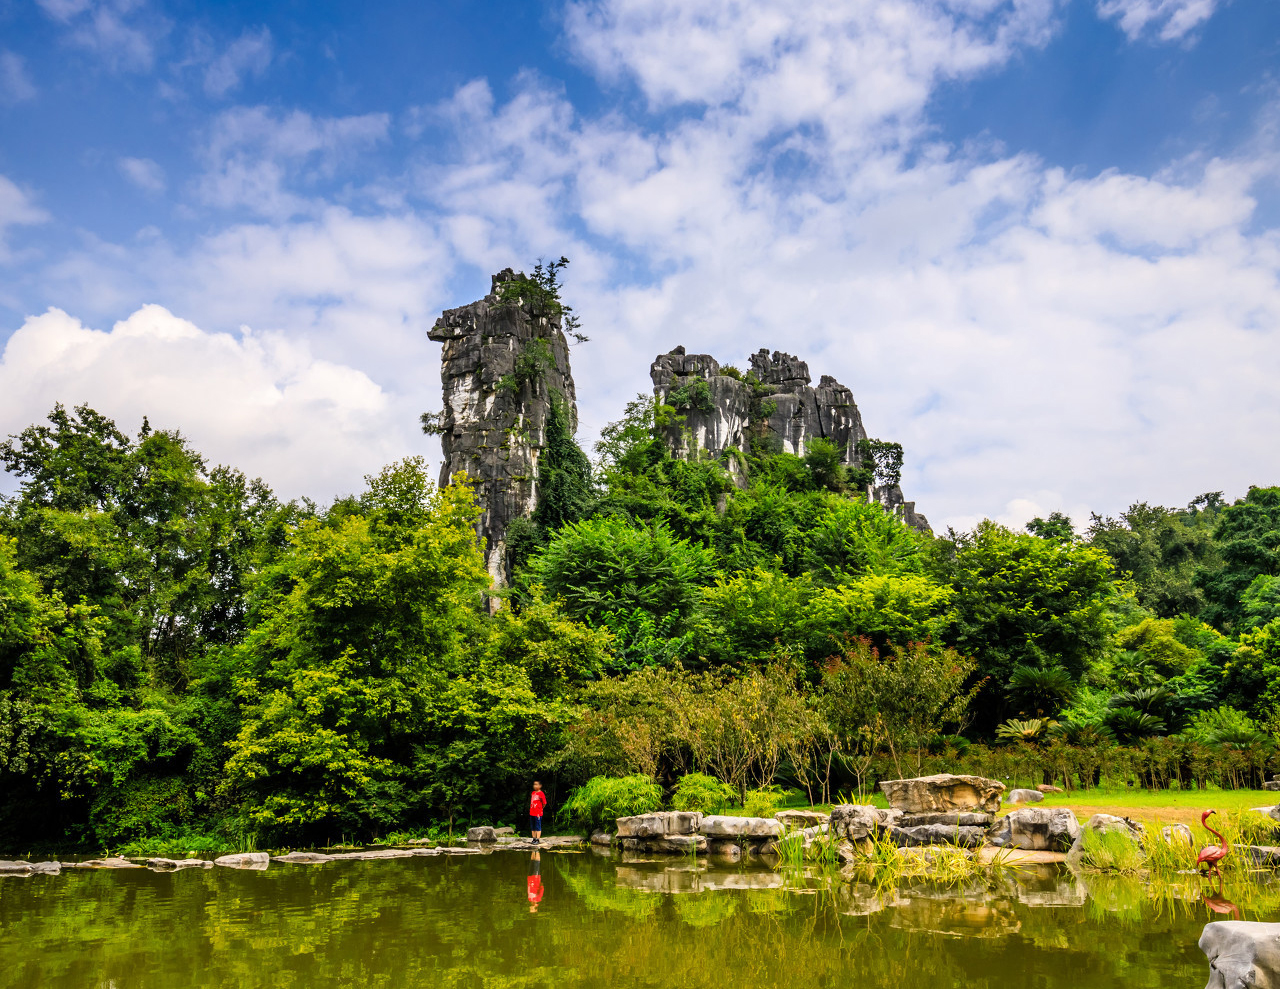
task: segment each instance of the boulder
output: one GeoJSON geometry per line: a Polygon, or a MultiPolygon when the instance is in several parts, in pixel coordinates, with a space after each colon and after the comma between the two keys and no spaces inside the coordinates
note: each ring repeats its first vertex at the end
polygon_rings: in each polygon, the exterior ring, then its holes
{"type": "Polygon", "coordinates": [[[1194,844],[1194,836],[1189,826],[1185,824],[1178,824],[1170,826],[1166,826],[1161,829],[1161,837],[1166,844],[1180,844],[1190,846],[1194,844]]]}
{"type": "Polygon", "coordinates": [[[1252,864],[1269,867],[1280,867],[1280,846],[1235,845],[1233,847],[1243,854],[1252,864]]]}
{"type": "Polygon", "coordinates": [[[493,829],[495,835],[499,837],[508,836],[513,836],[517,833],[513,827],[499,827],[493,829]]]}
{"type": "Polygon", "coordinates": [[[1030,803],[1036,803],[1044,800],[1044,793],[1038,790],[1024,789],[1014,789],[1008,793],[1005,802],[1009,804],[1030,803]]]}
{"type": "Polygon", "coordinates": [[[738,817],[713,815],[702,817],[698,831],[708,837],[730,837],[775,839],[783,835],[784,829],[782,822],[772,818],[738,817]]]}
{"type": "Polygon", "coordinates": [[[192,858],[178,860],[160,857],[146,859],[146,866],[153,871],[169,872],[192,868],[212,868],[214,863],[210,861],[192,858]]]}
{"type": "Polygon", "coordinates": [[[64,863],[65,867],[96,869],[126,869],[143,868],[139,864],[120,857],[110,857],[103,859],[95,859],[74,863],[64,863]]]}
{"type": "Polygon", "coordinates": [[[1005,789],[1003,782],[976,776],[945,774],[936,774],[928,777],[883,781],[879,785],[892,807],[908,814],[978,811],[994,814],[999,811],[1000,799],[1005,789]]]}
{"type": "Polygon", "coordinates": [[[1199,946],[1209,960],[1210,971],[1206,989],[1275,989],[1280,986],[1280,924],[1242,921],[1222,921],[1206,924],[1199,941],[1199,946]]]}
{"type": "Polygon", "coordinates": [[[273,861],[285,863],[306,864],[319,864],[334,861],[334,856],[322,853],[297,851],[293,851],[283,855],[271,857],[273,861]]]}
{"type": "Polygon", "coordinates": [[[39,862],[0,860],[0,875],[28,876],[33,875],[56,875],[60,873],[61,863],[54,861],[39,862]]]}
{"type": "Polygon", "coordinates": [[[1033,850],[1064,851],[1070,849],[1081,833],[1081,828],[1073,812],[1066,808],[1040,808],[1030,807],[1015,810],[996,822],[990,833],[991,842],[997,846],[1033,850]]]}
{"type": "Polygon", "coordinates": [[[227,855],[216,858],[213,863],[218,866],[241,869],[258,870],[264,870],[269,867],[270,855],[266,852],[252,852],[227,855]]]}
{"type": "Polygon", "coordinates": [[[1270,791],[1280,791],[1280,781],[1274,780],[1262,783],[1263,790],[1270,791]]]}
{"type": "Polygon", "coordinates": [[[443,853],[440,847],[419,847],[412,850],[412,854],[415,856],[437,856],[443,853]]]}
{"type": "Polygon", "coordinates": [[[829,820],[829,829],[833,837],[854,840],[866,838],[875,833],[884,823],[884,812],[873,806],[844,804],[833,807],[829,820]]]}
{"type": "Polygon", "coordinates": [[[775,818],[781,822],[787,830],[794,830],[827,823],[830,815],[822,812],[810,810],[784,810],[776,813],[775,818]]]}
{"type": "Polygon", "coordinates": [[[489,826],[470,827],[465,835],[468,842],[493,842],[497,840],[497,836],[494,828],[489,826]]]}
{"type": "Polygon", "coordinates": [[[932,824],[912,827],[889,827],[888,832],[893,841],[901,847],[914,847],[938,845],[954,845],[967,848],[981,847],[986,842],[987,832],[986,827],[932,824]]]}
{"type": "Polygon", "coordinates": [[[1100,813],[1096,813],[1087,820],[1083,827],[1087,829],[1102,832],[1126,832],[1135,837],[1140,836],[1144,833],[1145,829],[1141,822],[1136,822],[1126,817],[1121,817],[1100,813]]]}
{"type": "Polygon", "coordinates": [[[984,813],[951,813],[905,814],[898,813],[898,817],[891,823],[898,827],[905,828],[932,825],[960,826],[988,828],[993,822],[993,815],[984,813]]]}
{"type": "Polygon", "coordinates": [[[708,851],[711,855],[731,861],[739,861],[742,855],[742,847],[737,841],[726,839],[708,841],[708,851]]]}
{"type": "Polygon", "coordinates": [[[698,832],[700,823],[703,818],[702,812],[668,811],[618,818],[616,824],[616,834],[620,837],[646,838],[673,835],[686,835],[698,832]]]}
{"type": "Polygon", "coordinates": [[[1040,792],[1045,794],[1052,793],[1057,793],[1064,792],[1063,788],[1049,784],[1038,784],[1035,788],[1040,792]]]}
{"type": "Polygon", "coordinates": [[[647,840],[644,845],[644,850],[672,854],[706,853],[708,844],[707,838],[700,834],[695,835],[673,835],[663,838],[647,840]]]}
{"type": "Polygon", "coordinates": [[[612,843],[613,835],[607,832],[594,832],[590,837],[590,844],[598,846],[608,846],[612,843]]]}

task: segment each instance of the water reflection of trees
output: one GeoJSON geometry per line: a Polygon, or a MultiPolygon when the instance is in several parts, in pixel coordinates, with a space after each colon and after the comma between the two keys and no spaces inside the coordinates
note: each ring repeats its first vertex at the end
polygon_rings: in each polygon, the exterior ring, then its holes
{"type": "Polygon", "coordinates": [[[1194,946],[1206,914],[1191,901],[1172,909],[1133,881],[1091,880],[1087,903],[1074,880],[1052,871],[950,892],[919,882],[887,889],[862,884],[767,880],[765,872],[716,870],[691,862],[683,878],[652,880],[685,863],[627,865],[585,856],[545,856],[546,895],[538,915],[527,913],[524,859],[512,854],[465,861],[434,859],[280,867],[265,872],[79,873],[0,882],[0,968],[6,985],[48,988],[112,984],[140,989],[201,984],[227,987],[362,986],[431,987],[564,985],[613,987],[651,981],[717,989],[727,983],[786,985],[791,989],[855,984],[876,987],[923,985],[1007,986],[1011,980],[1047,987],[1121,984],[1140,988],[1193,983],[1203,977],[1204,961],[1194,946]]]}

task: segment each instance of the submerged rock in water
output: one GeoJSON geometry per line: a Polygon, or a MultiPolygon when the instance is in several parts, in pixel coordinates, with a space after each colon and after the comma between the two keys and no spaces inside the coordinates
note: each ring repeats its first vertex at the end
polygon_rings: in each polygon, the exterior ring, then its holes
{"type": "Polygon", "coordinates": [[[169,872],[192,868],[212,868],[214,864],[212,861],[191,858],[178,860],[160,857],[146,859],[146,866],[153,871],[169,872]]]}
{"type": "Polygon", "coordinates": [[[1221,921],[1206,924],[1199,941],[1199,946],[1210,962],[1210,974],[1206,989],[1280,989],[1280,924],[1240,921],[1221,921]]]}
{"type": "Polygon", "coordinates": [[[249,852],[221,856],[213,861],[215,865],[224,867],[259,871],[268,868],[271,856],[266,852],[249,852]]]}
{"type": "Polygon", "coordinates": [[[998,812],[1005,785],[1000,781],[969,775],[936,774],[928,777],[883,781],[879,785],[892,807],[908,814],[977,811],[993,814],[998,812]]]}
{"type": "Polygon", "coordinates": [[[44,875],[58,875],[61,869],[61,863],[55,861],[33,862],[19,860],[15,861],[7,860],[0,860],[0,875],[19,876],[44,875]]]}
{"type": "Polygon", "coordinates": [[[120,857],[110,857],[103,859],[96,859],[73,863],[64,863],[65,867],[96,869],[130,869],[143,868],[139,864],[120,857]]]}
{"type": "Polygon", "coordinates": [[[991,841],[998,846],[1032,850],[1065,851],[1071,848],[1081,833],[1080,825],[1073,812],[1066,808],[1033,808],[1019,808],[997,821],[992,830],[991,841]]]}
{"type": "Polygon", "coordinates": [[[334,855],[312,852],[295,851],[282,855],[273,857],[273,861],[285,863],[308,864],[320,864],[333,861],[335,857],[334,855]]]}

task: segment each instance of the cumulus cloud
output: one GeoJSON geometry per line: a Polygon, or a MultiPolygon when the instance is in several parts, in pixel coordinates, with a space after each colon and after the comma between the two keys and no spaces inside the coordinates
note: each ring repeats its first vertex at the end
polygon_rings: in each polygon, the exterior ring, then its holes
{"type": "Polygon", "coordinates": [[[0,51],[0,103],[11,105],[33,98],[38,92],[28,75],[22,57],[10,51],[0,51]]]}
{"type": "Polygon", "coordinates": [[[1131,42],[1152,35],[1162,41],[1173,42],[1185,39],[1210,18],[1219,4],[1219,0],[1098,0],[1097,11],[1102,18],[1115,21],[1131,42]]]}
{"type": "Polygon", "coordinates": [[[167,21],[153,11],[144,11],[145,0],[37,0],[38,4],[48,15],[66,26],[68,42],[96,54],[110,67],[117,70],[146,71],[151,69],[155,58],[154,41],[167,30],[167,21]]]}
{"type": "Polygon", "coordinates": [[[373,472],[403,452],[409,430],[388,430],[389,397],[363,371],[315,358],[306,346],[276,334],[206,332],[157,305],[146,305],[108,331],[93,330],[58,308],[30,318],[10,337],[0,359],[0,431],[12,433],[44,417],[57,401],[69,406],[86,402],[130,431],[147,415],[155,428],[179,428],[211,462],[228,464],[265,479],[283,496],[358,490],[362,474],[373,472]]]}
{"type": "MultiPolygon", "coordinates": [[[[1024,153],[939,143],[928,119],[933,96],[1040,44],[1055,30],[1052,0],[869,3],[597,0],[568,7],[568,38],[580,63],[626,92],[610,111],[584,116],[555,84],[524,75],[502,101],[484,79],[462,85],[450,99],[408,114],[410,135],[446,135],[418,149],[406,174],[365,176],[366,216],[324,195],[360,153],[390,139],[387,115],[329,118],[256,107],[220,114],[207,136],[200,201],[253,213],[181,250],[162,241],[97,247],[66,260],[48,277],[95,313],[137,298],[159,298],[204,326],[267,326],[329,364],[361,370],[384,395],[382,460],[416,449],[415,412],[438,406],[438,351],[423,338],[436,312],[484,294],[488,272],[543,256],[570,255],[567,292],[593,340],[573,353],[585,441],[647,382],[650,359],[678,344],[739,363],[760,346],[794,352],[853,387],[870,433],[905,444],[904,487],[936,524],[967,524],[989,515],[1019,525],[1037,513],[1119,512],[1134,498],[1178,504],[1205,490],[1240,491],[1280,477],[1274,382],[1280,369],[1280,239],[1259,224],[1254,185],[1272,167],[1257,149],[1181,161],[1154,175],[1066,173],[1024,153]]],[[[356,458],[350,444],[332,458],[356,458]]]]}
{"type": "Polygon", "coordinates": [[[164,169],[154,160],[147,158],[122,157],[116,162],[123,176],[143,191],[157,194],[163,192],[167,186],[164,169]]]}
{"type": "Polygon", "coordinates": [[[210,96],[221,97],[238,87],[247,76],[262,77],[272,60],[272,40],[270,32],[265,26],[255,32],[247,31],[206,67],[204,78],[204,90],[210,96]]]}

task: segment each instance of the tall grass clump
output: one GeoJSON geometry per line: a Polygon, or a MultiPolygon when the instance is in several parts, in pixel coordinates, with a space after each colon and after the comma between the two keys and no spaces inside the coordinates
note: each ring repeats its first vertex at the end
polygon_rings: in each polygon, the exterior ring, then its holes
{"type": "MultiPolygon", "coordinates": [[[[1083,831],[1081,842],[1081,863],[1086,867],[1100,871],[1136,874],[1147,866],[1147,855],[1139,841],[1132,835],[1119,831],[1106,831],[1088,828],[1083,831]]],[[[1154,833],[1156,842],[1164,844],[1158,830],[1154,833]]]]}
{"type": "Polygon", "coordinates": [[[734,787],[712,776],[700,773],[691,773],[680,777],[674,788],[671,805],[675,810],[712,812],[729,806],[736,800],[737,792],[734,787]]]}
{"type": "Polygon", "coordinates": [[[748,817],[770,817],[782,803],[785,798],[784,792],[778,787],[773,785],[758,789],[747,791],[744,803],[744,815],[748,817]]]}
{"type": "Polygon", "coordinates": [[[560,808],[559,817],[565,823],[585,832],[612,827],[616,818],[636,815],[661,809],[663,795],[661,787],[649,777],[638,774],[619,778],[601,776],[593,777],[573,792],[560,808]]]}

